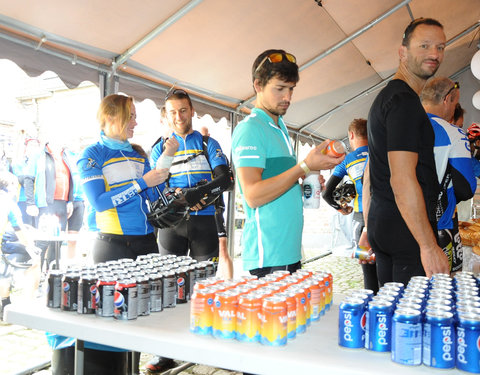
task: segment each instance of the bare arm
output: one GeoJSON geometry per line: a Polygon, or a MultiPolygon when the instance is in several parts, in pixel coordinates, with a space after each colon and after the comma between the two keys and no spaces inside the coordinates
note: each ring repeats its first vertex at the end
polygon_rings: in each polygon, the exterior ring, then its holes
{"type": "MultiPolygon", "coordinates": [[[[263,169],[255,167],[241,167],[237,168],[237,175],[247,204],[252,208],[256,208],[270,202],[283,194],[297,182],[299,178],[305,175],[305,172],[298,164],[293,167],[278,175],[264,180],[262,178],[263,169]]],[[[321,152],[329,142],[326,141],[321,144],[310,151],[304,161],[310,170],[319,170],[330,169],[341,162],[344,158],[344,156],[337,158],[325,155],[321,152]]]]}
{"type": "Polygon", "coordinates": [[[417,179],[416,172],[416,167],[418,160],[418,154],[413,152],[399,151],[388,152],[388,158],[391,175],[390,183],[394,194],[396,203],[403,218],[413,236],[419,245],[422,264],[428,278],[434,273],[449,273],[449,263],[446,256],[438,245],[427,215],[423,193],[417,179]]]}
{"type": "Polygon", "coordinates": [[[364,229],[359,239],[358,245],[367,248],[371,247],[368,240],[366,231],[368,220],[368,216],[370,205],[371,198],[370,185],[369,162],[367,161],[364,171],[362,185],[362,204],[364,223],[364,229]]]}

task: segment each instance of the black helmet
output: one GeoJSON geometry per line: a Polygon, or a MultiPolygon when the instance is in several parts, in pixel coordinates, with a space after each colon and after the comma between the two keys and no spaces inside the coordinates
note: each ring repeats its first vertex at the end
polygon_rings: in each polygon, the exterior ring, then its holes
{"type": "Polygon", "coordinates": [[[175,189],[171,188],[166,188],[163,193],[157,188],[160,198],[154,202],[150,204],[150,212],[147,216],[150,223],[157,228],[170,228],[179,224],[187,214],[188,210],[187,202],[185,200],[175,193],[175,189]]]}
{"type": "Polygon", "coordinates": [[[335,188],[332,194],[334,200],[337,204],[342,205],[348,203],[349,203],[355,198],[356,194],[356,190],[354,184],[348,181],[344,183],[335,188]]]}

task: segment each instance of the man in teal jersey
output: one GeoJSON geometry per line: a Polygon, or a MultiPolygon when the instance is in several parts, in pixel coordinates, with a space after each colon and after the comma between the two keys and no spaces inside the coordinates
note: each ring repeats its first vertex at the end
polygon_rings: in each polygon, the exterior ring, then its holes
{"type": "MultiPolygon", "coordinates": [[[[257,95],[256,104],[250,115],[235,127],[232,140],[233,160],[245,206],[246,219],[243,235],[244,248],[242,255],[244,269],[260,277],[279,269],[285,269],[292,272],[300,268],[303,219],[302,194],[298,179],[312,171],[330,169],[341,162],[345,157],[338,158],[325,155],[323,151],[328,143],[327,141],[312,149],[305,159],[297,164],[297,159],[282,117],[289,107],[294,89],[299,79],[298,68],[295,57],[283,50],[266,50],[256,58],[252,68],[253,85],[257,95]]],[[[320,176],[320,182],[324,185],[324,179],[320,176]]]]}

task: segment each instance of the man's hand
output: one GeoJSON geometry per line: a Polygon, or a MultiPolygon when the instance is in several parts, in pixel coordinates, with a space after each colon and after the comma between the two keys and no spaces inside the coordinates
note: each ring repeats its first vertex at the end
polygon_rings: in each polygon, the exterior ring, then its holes
{"type": "Polygon", "coordinates": [[[168,168],[165,168],[161,169],[155,169],[151,170],[144,175],[143,178],[148,187],[151,187],[156,186],[162,183],[168,178],[169,170],[168,168]]]}
{"type": "Polygon", "coordinates": [[[163,152],[168,156],[174,156],[174,155],[177,150],[179,146],[179,143],[172,133],[172,136],[168,138],[164,144],[164,150],[163,152]]]}
{"type": "Polygon", "coordinates": [[[37,206],[35,205],[28,205],[26,208],[26,213],[30,216],[34,217],[38,216],[39,212],[39,210],[37,206]]]}
{"type": "Polygon", "coordinates": [[[319,145],[312,149],[304,160],[309,169],[316,171],[323,170],[327,170],[331,169],[342,162],[345,158],[345,154],[340,157],[335,157],[324,154],[324,150],[327,146],[330,141],[326,140],[319,145]]]}
{"type": "Polygon", "coordinates": [[[435,273],[443,273],[450,274],[450,267],[448,259],[446,255],[443,251],[438,245],[435,244],[430,247],[426,248],[420,248],[421,261],[427,277],[429,278],[435,273]]]}

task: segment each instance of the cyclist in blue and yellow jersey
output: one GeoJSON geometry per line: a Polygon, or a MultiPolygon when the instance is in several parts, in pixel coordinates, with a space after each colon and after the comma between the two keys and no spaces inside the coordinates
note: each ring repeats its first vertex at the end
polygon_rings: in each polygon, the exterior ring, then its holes
{"type": "MultiPolygon", "coordinates": [[[[357,246],[364,227],[362,200],[362,180],[366,162],[368,155],[367,123],[366,119],[354,119],[349,126],[348,135],[350,146],[353,151],[346,156],[343,162],[336,167],[326,184],[326,188],[322,195],[325,201],[334,208],[344,215],[349,215],[353,210],[353,238],[356,246],[357,246]],[[353,207],[346,205],[341,205],[333,200],[333,191],[346,175],[354,183],[356,194],[353,207]]],[[[373,290],[376,294],[379,288],[375,264],[362,264],[362,269],[364,277],[364,288],[373,290]]]]}
{"type": "MultiPolygon", "coordinates": [[[[162,184],[168,176],[168,168],[151,170],[147,156],[140,146],[130,144],[128,140],[133,137],[134,129],[137,124],[135,106],[131,97],[113,94],[106,97],[101,102],[97,117],[100,123],[101,133],[100,141],[86,148],[77,163],[86,196],[96,214],[96,222],[99,232],[93,248],[93,258],[96,263],[123,258],[135,258],[139,255],[158,252],[158,248],[154,234],[154,229],[147,219],[148,209],[146,201],[148,195],[153,201],[156,197],[153,190],[149,188],[162,184]]],[[[167,147],[169,153],[173,155],[175,148],[175,144],[173,148],[167,147]]]]}

